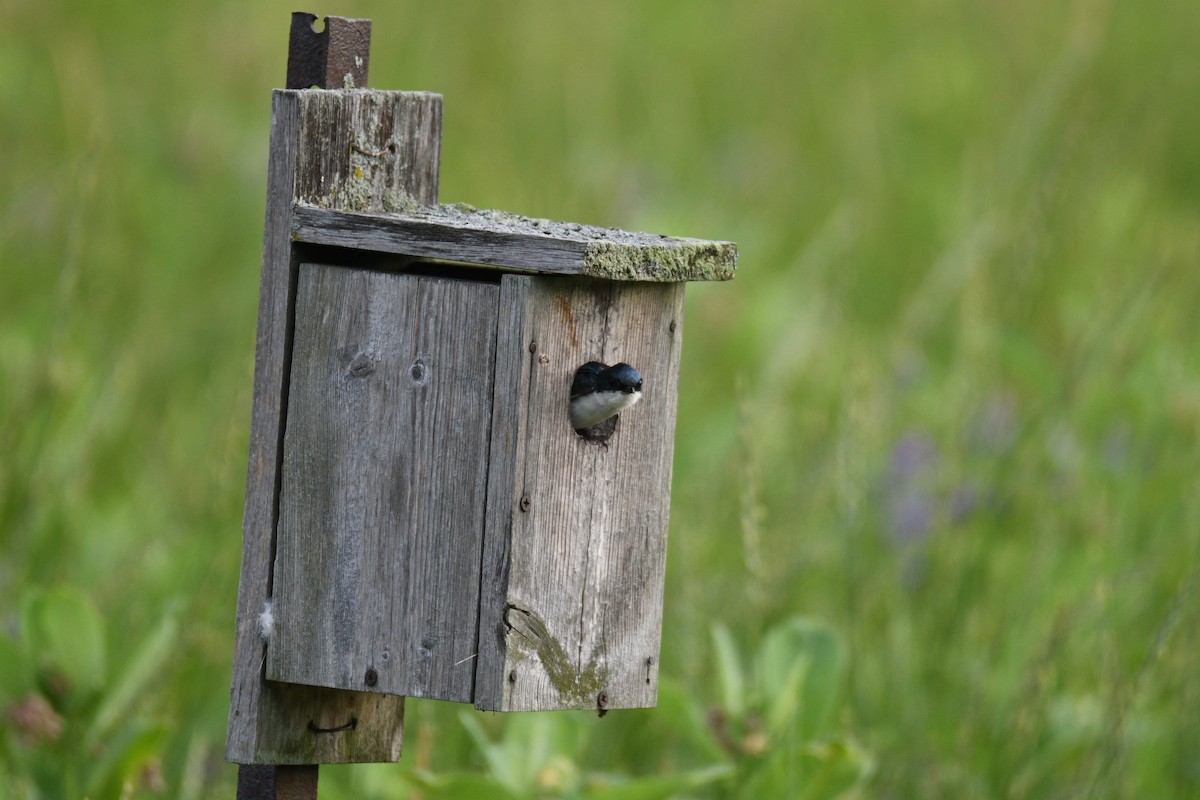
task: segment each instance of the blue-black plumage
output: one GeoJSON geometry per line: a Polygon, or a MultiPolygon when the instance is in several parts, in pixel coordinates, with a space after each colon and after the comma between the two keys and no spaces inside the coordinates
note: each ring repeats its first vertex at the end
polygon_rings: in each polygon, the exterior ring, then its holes
{"type": "Polygon", "coordinates": [[[593,361],[585,364],[576,371],[571,387],[570,418],[572,427],[577,430],[585,430],[617,414],[635,404],[642,397],[642,377],[636,369],[625,362],[609,366],[599,362],[593,361]]]}

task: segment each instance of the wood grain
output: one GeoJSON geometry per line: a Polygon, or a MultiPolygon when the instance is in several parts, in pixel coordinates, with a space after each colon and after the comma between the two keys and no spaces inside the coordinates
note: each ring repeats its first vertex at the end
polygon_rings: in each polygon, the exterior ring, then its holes
{"type": "Polygon", "coordinates": [[[267,676],[273,680],[470,702],[472,698],[480,568],[492,403],[497,285],[304,264],[300,270],[275,577],[276,633],[268,649],[267,676]]]}
{"type": "Polygon", "coordinates": [[[504,276],[496,361],[520,362],[521,370],[498,369],[490,493],[482,572],[494,588],[481,594],[479,662],[476,683],[476,707],[501,710],[648,707],[656,701],[662,603],[684,285],[622,284],[602,281],[504,276]],[[567,413],[568,390],[576,367],[590,360],[631,363],[644,374],[644,400],[620,416],[616,434],[605,444],[586,441],[571,430],[567,413]],[[514,429],[500,428],[500,418],[514,419],[514,429]],[[511,488],[496,476],[513,475],[511,488]]]}
{"type": "Polygon", "coordinates": [[[243,536],[243,553],[238,598],[226,757],[244,764],[334,763],[360,761],[394,761],[400,757],[404,698],[272,683],[264,679],[265,645],[260,635],[259,616],[271,597],[280,466],[288,381],[292,307],[298,261],[291,235],[292,208],[299,199],[381,212],[394,206],[406,195],[423,204],[436,204],[442,98],[427,93],[306,91],[276,91],[273,96],[263,252],[243,536]],[[350,719],[358,720],[354,728],[335,733],[313,734],[308,727],[332,728],[350,719]]]}
{"type": "Polygon", "coordinates": [[[297,242],[346,247],[546,274],[577,275],[622,281],[674,282],[696,280],[729,280],[734,274],[737,256],[736,244],[675,237],[530,218],[504,212],[449,205],[402,209],[403,213],[354,213],[300,204],[294,209],[293,236],[297,242]]]}

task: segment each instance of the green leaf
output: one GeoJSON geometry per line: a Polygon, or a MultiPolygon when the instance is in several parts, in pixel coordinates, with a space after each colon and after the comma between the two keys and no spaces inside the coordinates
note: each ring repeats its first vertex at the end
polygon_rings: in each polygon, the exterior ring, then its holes
{"type": "Polygon", "coordinates": [[[489,739],[478,719],[477,713],[461,712],[460,719],[482,752],[492,776],[516,793],[533,791],[547,770],[572,778],[578,774],[578,769],[568,755],[581,751],[583,746],[578,715],[562,714],[519,714],[506,716],[500,739],[494,742],[489,739]]]}
{"type": "Polygon", "coordinates": [[[844,648],[835,630],[826,624],[803,618],[794,618],[770,630],[764,640],[756,661],[758,686],[767,704],[769,724],[776,732],[794,713],[799,732],[798,743],[810,741],[825,734],[832,717],[845,664],[844,648]]]}
{"type": "Polygon", "coordinates": [[[717,677],[721,691],[721,702],[723,710],[731,717],[739,718],[745,713],[745,678],[741,660],[737,651],[737,647],[727,627],[719,623],[712,625],[712,635],[717,663],[717,677]]]}
{"type": "Polygon", "coordinates": [[[160,617],[154,629],[144,637],[120,672],[118,680],[102,697],[98,708],[84,737],[84,748],[89,748],[107,734],[117,719],[126,714],[136,699],[145,692],[147,688],[163,670],[163,665],[170,655],[178,637],[178,625],[177,614],[172,604],[160,617]]]}
{"type": "Polygon", "coordinates": [[[658,687],[658,696],[655,714],[655,724],[682,737],[688,744],[695,748],[702,759],[714,762],[725,762],[728,756],[713,736],[713,731],[703,707],[675,681],[666,676],[660,676],[658,687]]]}
{"type": "Polygon", "coordinates": [[[814,744],[806,747],[801,759],[801,767],[804,779],[802,794],[797,795],[805,800],[825,800],[839,797],[851,789],[862,784],[870,775],[874,767],[873,761],[867,753],[851,740],[838,740],[833,742],[814,744]]]}
{"type": "Polygon", "coordinates": [[[834,742],[809,744],[796,752],[781,748],[774,750],[756,766],[745,782],[740,785],[737,796],[749,800],[764,798],[795,798],[799,800],[834,800],[865,781],[873,770],[873,763],[868,755],[853,742],[839,740],[834,742]]]}
{"type": "Polygon", "coordinates": [[[33,672],[30,664],[24,653],[17,643],[5,636],[0,636],[0,707],[6,706],[28,694],[33,689],[33,672]]]}
{"type": "Polygon", "coordinates": [[[717,782],[732,775],[735,769],[730,765],[718,765],[704,769],[647,777],[635,778],[613,785],[609,785],[585,792],[583,796],[592,800],[662,800],[677,796],[683,792],[717,782]]]}
{"type": "Polygon", "coordinates": [[[489,739],[478,718],[477,714],[464,711],[459,713],[459,719],[483,756],[489,770],[503,785],[515,787],[520,783],[512,765],[506,757],[502,746],[494,743],[489,739]]]}
{"type": "Polygon", "coordinates": [[[106,666],[104,620],[86,595],[68,586],[49,591],[33,590],[26,596],[22,611],[28,653],[36,655],[39,668],[50,671],[67,680],[69,692],[91,691],[99,688],[104,682],[106,666]]]}
{"type": "Polygon", "coordinates": [[[419,773],[408,776],[407,780],[421,788],[427,796],[441,800],[477,800],[477,798],[494,798],[498,800],[521,800],[527,795],[512,790],[494,777],[462,773],[445,773],[438,775],[427,773],[419,773]]]}
{"type": "Polygon", "coordinates": [[[145,766],[159,755],[167,738],[167,731],[160,725],[135,725],[129,727],[113,741],[105,743],[102,758],[92,766],[87,783],[89,797],[112,798],[124,797],[123,789],[145,766]]]}

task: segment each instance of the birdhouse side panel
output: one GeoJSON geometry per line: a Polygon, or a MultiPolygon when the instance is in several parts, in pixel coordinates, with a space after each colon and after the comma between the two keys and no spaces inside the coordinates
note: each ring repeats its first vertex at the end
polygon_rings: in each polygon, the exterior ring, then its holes
{"type": "Polygon", "coordinates": [[[267,675],[270,680],[470,702],[472,696],[481,553],[491,415],[497,285],[304,264],[300,270],[282,477],[280,518],[274,586],[275,631],[268,644],[267,675]]]}
{"type": "MultiPolygon", "coordinates": [[[[511,458],[513,481],[503,525],[489,518],[485,579],[491,559],[505,558],[503,601],[483,595],[476,706],[504,710],[644,708],[655,705],[682,318],[683,284],[617,283],[613,281],[506,277],[524,289],[510,293],[521,306],[520,336],[500,334],[498,347],[522,354],[520,376],[497,375],[497,395],[507,380],[520,395],[523,411],[517,415],[516,451],[511,458]],[[605,442],[587,440],[570,428],[568,398],[576,368],[589,361],[633,364],[644,377],[643,400],[620,414],[615,433],[605,442]],[[492,541],[493,535],[506,535],[505,548],[492,541]]],[[[493,444],[493,477],[498,450],[493,444]]]]}

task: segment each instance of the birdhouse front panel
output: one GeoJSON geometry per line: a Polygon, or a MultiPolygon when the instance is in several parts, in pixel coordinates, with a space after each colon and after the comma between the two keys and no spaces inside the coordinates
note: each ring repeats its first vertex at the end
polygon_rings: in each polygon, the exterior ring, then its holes
{"type": "Polygon", "coordinates": [[[496,400],[491,474],[498,493],[489,492],[476,706],[496,710],[653,707],[656,697],[671,471],[682,322],[683,283],[630,283],[572,278],[537,278],[505,275],[501,293],[496,400]],[[583,437],[570,426],[567,401],[576,369],[587,362],[634,364],[644,377],[643,400],[617,417],[615,431],[603,441],[583,437]]]}

